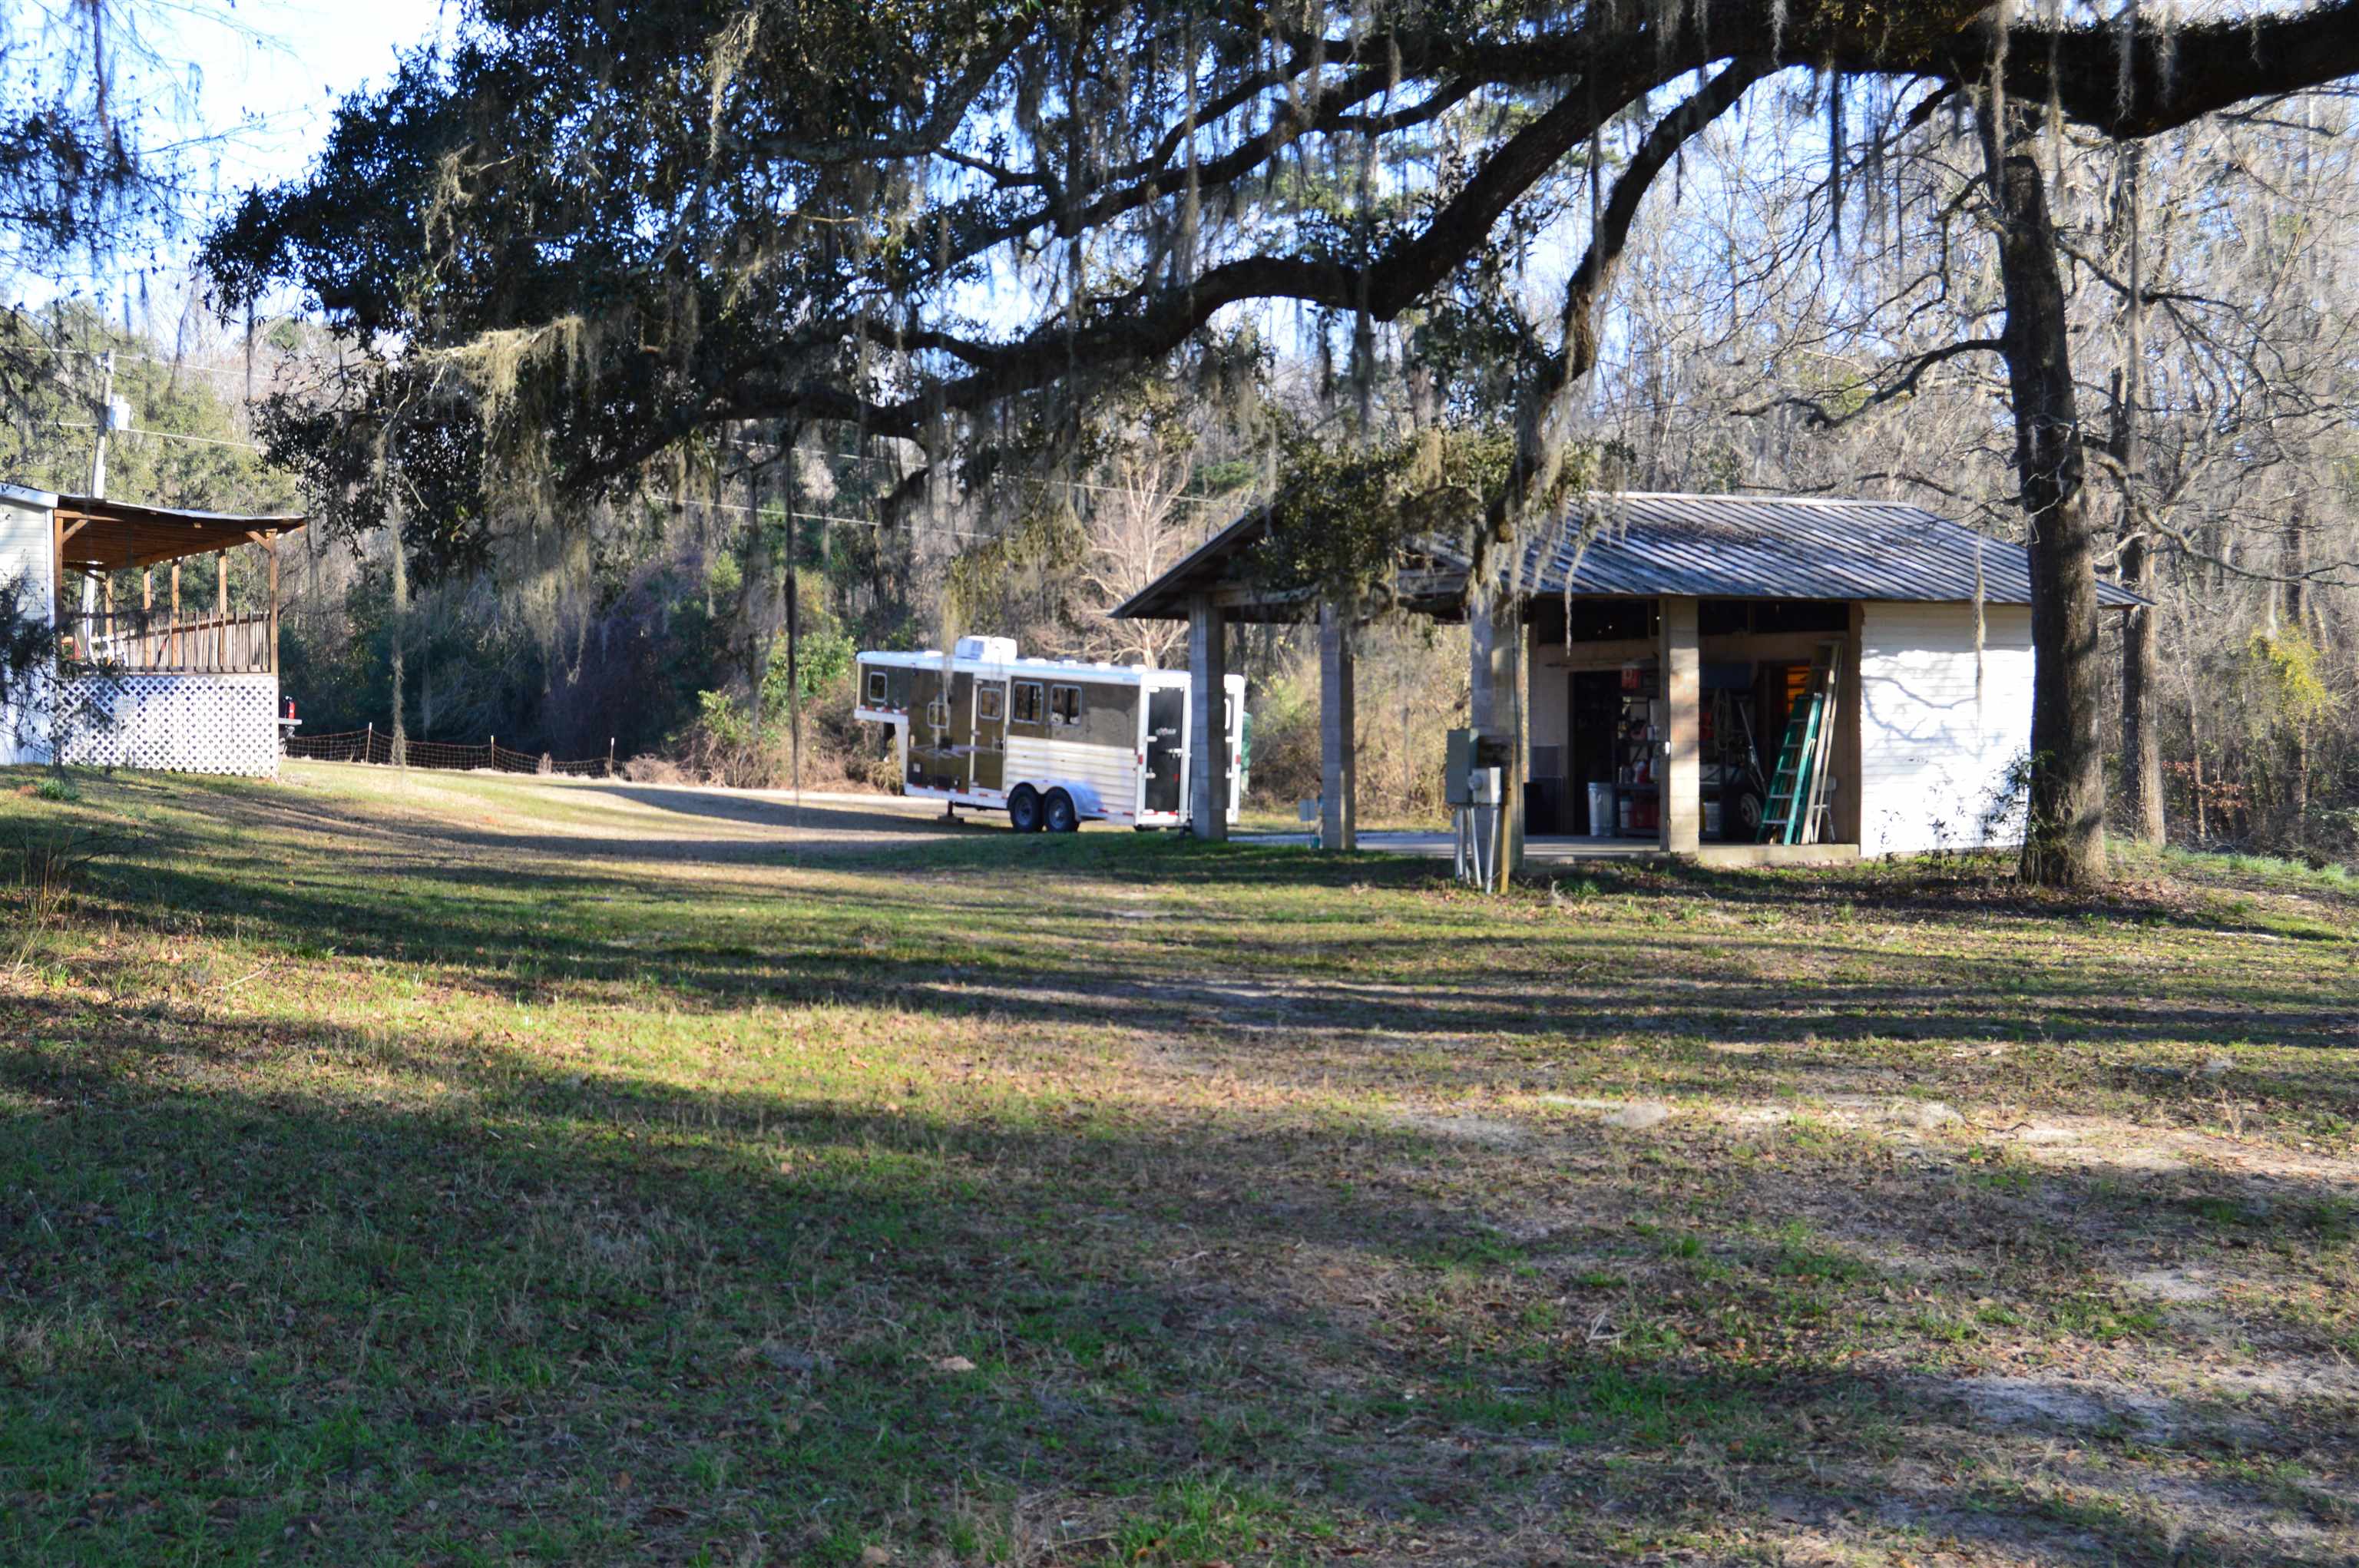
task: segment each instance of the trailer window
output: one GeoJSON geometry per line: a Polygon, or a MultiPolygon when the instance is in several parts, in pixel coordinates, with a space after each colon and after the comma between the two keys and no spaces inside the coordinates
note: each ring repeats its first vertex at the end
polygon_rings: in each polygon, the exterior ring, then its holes
{"type": "Polygon", "coordinates": [[[1002,718],[1004,697],[1004,688],[995,682],[979,688],[977,694],[977,715],[980,720],[996,722],[1002,718]]]}
{"type": "Polygon", "coordinates": [[[947,703],[943,698],[937,696],[927,702],[926,716],[928,724],[938,729],[947,727],[949,716],[947,703]]]}
{"type": "Polygon", "coordinates": [[[1040,682],[1018,681],[1013,687],[1013,722],[1021,724],[1038,725],[1043,722],[1043,690],[1040,682]]]}
{"type": "Polygon", "coordinates": [[[1072,725],[1080,724],[1082,713],[1082,689],[1078,686],[1054,685],[1049,689],[1051,722],[1059,724],[1072,725]]]}
{"type": "Polygon", "coordinates": [[[880,669],[869,670],[867,674],[867,698],[869,706],[882,708],[887,700],[887,677],[886,671],[880,669]]]}

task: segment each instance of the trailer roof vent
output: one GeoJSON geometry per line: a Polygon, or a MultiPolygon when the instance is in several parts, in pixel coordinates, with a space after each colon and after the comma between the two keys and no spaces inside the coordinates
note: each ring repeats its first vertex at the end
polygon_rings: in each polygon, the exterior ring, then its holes
{"type": "Polygon", "coordinates": [[[989,662],[1012,662],[1017,659],[1017,645],[1015,638],[1001,637],[968,637],[958,639],[955,649],[956,658],[989,662]]]}

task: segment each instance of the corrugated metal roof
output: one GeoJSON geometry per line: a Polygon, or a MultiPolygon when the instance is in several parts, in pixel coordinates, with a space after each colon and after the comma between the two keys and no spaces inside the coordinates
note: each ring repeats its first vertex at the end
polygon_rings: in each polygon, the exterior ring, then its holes
{"type": "MultiPolygon", "coordinates": [[[[1524,582],[1536,593],[1563,593],[1570,575],[1575,594],[1957,602],[1981,597],[1993,604],[2028,604],[2031,591],[2028,551],[2020,545],[1995,540],[1918,506],[1878,501],[1625,493],[1592,495],[1569,517],[1560,537],[1535,542],[1527,553],[1524,582]]],[[[2140,601],[2114,583],[2099,582],[2100,604],[2128,606],[2140,601]]]]}
{"type": "MultiPolygon", "coordinates": [[[[1612,492],[1589,495],[1569,514],[1559,535],[1528,545],[1521,582],[1536,596],[1571,593],[1603,596],[1690,595],[1701,598],[1966,602],[1977,596],[1995,604],[2029,603],[2029,559],[2025,546],[1995,539],[1929,511],[1904,504],[1864,500],[1612,492]]],[[[1259,509],[1245,514],[1112,613],[1118,617],[1161,618],[1185,615],[1185,595],[1236,580],[1236,561],[1259,539],[1267,516],[1259,509]]],[[[1419,552],[1462,572],[1465,557],[1445,540],[1419,540],[1419,552]]],[[[2101,606],[2125,607],[2144,601],[2102,578],[2097,584],[2101,606]]]]}

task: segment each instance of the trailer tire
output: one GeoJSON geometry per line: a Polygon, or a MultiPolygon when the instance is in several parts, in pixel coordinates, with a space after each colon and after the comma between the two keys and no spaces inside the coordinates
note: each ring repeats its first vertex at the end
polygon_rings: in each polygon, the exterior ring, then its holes
{"type": "Polygon", "coordinates": [[[1023,834],[1039,831],[1043,824],[1042,804],[1039,796],[1029,785],[1017,788],[1009,797],[1006,808],[1012,830],[1023,834]]]}
{"type": "Polygon", "coordinates": [[[1766,803],[1760,792],[1748,784],[1723,799],[1722,839],[1734,843],[1753,843],[1757,841],[1766,803]]]}
{"type": "Polygon", "coordinates": [[[1047,795],[1043,824],[1050,833],[1076,833],[1080,824],[1079,815],[1069,795],[1063,789],[1053,789],[1047,795]]]}

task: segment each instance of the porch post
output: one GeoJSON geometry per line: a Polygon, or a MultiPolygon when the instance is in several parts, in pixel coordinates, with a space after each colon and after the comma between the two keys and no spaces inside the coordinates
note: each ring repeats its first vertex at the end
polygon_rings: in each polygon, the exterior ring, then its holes
{"type": "Polygon", "coordinates": [[[1351,614],[1332,602],[1322,602],[1319,611],[1318,636],[1321,678],[1321,848],[1346,852],[1356,849],[1356,719],[1354,653],[1351,614]]]}
{"type": "Polygon", "coordinates": [[[279,564],[277,549],[278,536],[274,532],[267,537],[266,545],[269,598],[266,633],[268,639],[268,671],[275,676],[278,673],[279,564]]]}
{"type": "Polygon", "coordinates": [[[171,624],[166,640],[166,655],[168,662],[174,668],[185,668],[185,634],[181,631],[180,562],[176,559],[172,563],[169,581],[171,624]]]}
{"type": "Polygon", "coordinates": [[[1480,602],[1470,610],[1470,726],[1481,737],[1502,746],[1507,760],[1501,772],[1506,825],[1503,865],[1511,870],[1521,866],[1525,844],[1525,776],[1528,767],[1528,739],[1523,696],[1523,669],[1526,639],[1518,597],[1504,587],[1494,587],[1487,606],[1480,602]]]}
{"type": "Polygon", "coordinates": [[[1693,596],[1663,596],[1658,602],[1662,688],[1665,710],[1659,771],[1659,845],[1666,853],[1693,855],[1701,845],[1700,602],[1693,596]]]}
{"type": "Polygon", "coordinates": [[[1213,604],[1209,594],[1198,593],[1189,599],[1190,711],[1189,782],[1192,832],[1197,839],[1219,842],[1226,839],[1228,751],[1224,717],[1225,695],[1225,613],[1213,604]]]}
{"type": "Polygon", "coordinates": [[[224,671],[230,663],[227,656],[228,641],[227,620],[228,612],[227,575],[227,551],[216,551],[217,577],[217,607],[214,641],[214,668],[224,671]]]}

